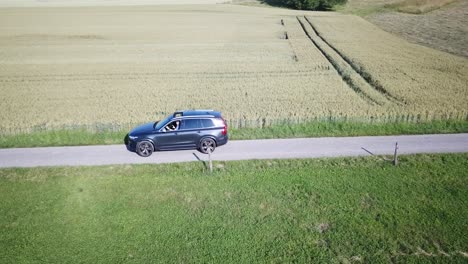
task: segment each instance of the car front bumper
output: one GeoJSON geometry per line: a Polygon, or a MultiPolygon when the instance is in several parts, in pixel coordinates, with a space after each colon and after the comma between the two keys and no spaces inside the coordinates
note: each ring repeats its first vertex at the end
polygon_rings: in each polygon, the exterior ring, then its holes
{"type": "Polygon", "coordinates": [[[136,142],[130,139],[128,135],[129,134],[127,134],[124,140],[124,143],[128,151],[135,152],[136,150],[136,142]]]}

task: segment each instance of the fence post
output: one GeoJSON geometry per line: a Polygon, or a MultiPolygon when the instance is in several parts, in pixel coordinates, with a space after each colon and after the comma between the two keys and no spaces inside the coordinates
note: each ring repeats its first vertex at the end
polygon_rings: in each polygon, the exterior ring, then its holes
{"type": "Polygon", "coordinates": [[[208,148],[209,164],[210,173],[212,174],[213,170],[211,155],[211,148],[208,148]]]}
{"type": "Polygon", "coordinates": [[[395,146],[394,157],[393,161],[393,165],[396,166],[398,165],[398,159],[397,154],[398,146],[398,142],[396,142],[395,146]]]}

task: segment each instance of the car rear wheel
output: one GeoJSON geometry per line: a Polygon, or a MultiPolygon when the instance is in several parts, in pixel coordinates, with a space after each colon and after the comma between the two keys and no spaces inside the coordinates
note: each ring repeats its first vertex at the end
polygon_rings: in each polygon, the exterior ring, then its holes
{"type": "Polygon", "coordinates": [[[152,143],[148,141],[141,141],[139,142],[138,142],[136,147],[136,151],[139,156],[145,157],[149,157],[154,151],[154,147],[152,143]]]}
{"type": "Polygon", "coordinates": [[[199,150],[199,151],[205,154],[207,154],[210,152],[214,152],[214,151],[216,147],[216,143],[213,139],[209,138],[204,138],[200,141],[199,150]]]}

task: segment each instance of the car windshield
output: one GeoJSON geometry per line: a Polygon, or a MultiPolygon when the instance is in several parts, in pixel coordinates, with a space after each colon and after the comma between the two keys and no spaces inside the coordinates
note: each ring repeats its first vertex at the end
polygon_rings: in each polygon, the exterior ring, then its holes
{"type": "Polygon", "coordinates": [[[171,115],[169,116],[163,120],[158,122],[157,123],[155,127],[155,130],[160,130],[165,124],[171,120],[173,116],[171,115]]]}

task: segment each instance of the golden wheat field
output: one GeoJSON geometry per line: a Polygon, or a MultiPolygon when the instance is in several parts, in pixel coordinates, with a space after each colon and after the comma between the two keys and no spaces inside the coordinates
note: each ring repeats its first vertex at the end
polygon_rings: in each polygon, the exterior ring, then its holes
{"type": "Polygon", "coordinates": [[[213,5],[86,7],[0,8],[0,133],[7,134],[31,131],[37,129],[49,129],[104,126],[113,129],[127,128],[134,124],[156,120],[176,110],[185,109],[219,109],[232,126],[266,126],[278,122],[301,122],[323,118],[345,118],[389,120],[466,119],[468,107],[468,60],[407,43],[380,30],[359,18],[333,13],[307,12],[220,4],[213,5]]]}

